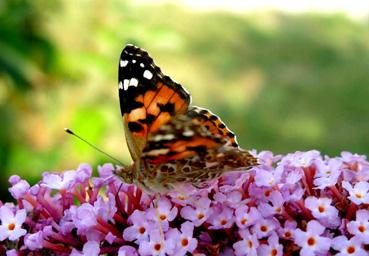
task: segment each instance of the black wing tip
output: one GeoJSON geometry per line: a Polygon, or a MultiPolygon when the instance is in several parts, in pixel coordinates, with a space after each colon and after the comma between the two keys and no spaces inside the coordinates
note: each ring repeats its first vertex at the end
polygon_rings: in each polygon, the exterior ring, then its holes
{"type": "Polygon", "coordinates": [[[123,48],[121,56],[122,55],[133,55],[148,56],[148,55],[147,51],[142,48],[137,46],[133,44],[125,44],[127,45],[123,48]]]}

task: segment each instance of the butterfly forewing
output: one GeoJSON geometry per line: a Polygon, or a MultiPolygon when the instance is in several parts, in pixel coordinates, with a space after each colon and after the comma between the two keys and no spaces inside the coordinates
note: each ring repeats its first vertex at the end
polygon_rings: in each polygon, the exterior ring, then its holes
{"type": "Polygon", "coordinates": [[[151,57],[143,50],[132,45],[127,45],[122,51],[119,63],[119,90],[120,106],[123,119],[128,146],[134,161],[139,160],[143,149],[145,147],[148,134],[156,131],[164,124],[170,120],[176,115],[186,112],[191,100],[189,93],[180,85],[171,80],[170,78],[162,74],[160,68],[155,65],[151,57]]]}

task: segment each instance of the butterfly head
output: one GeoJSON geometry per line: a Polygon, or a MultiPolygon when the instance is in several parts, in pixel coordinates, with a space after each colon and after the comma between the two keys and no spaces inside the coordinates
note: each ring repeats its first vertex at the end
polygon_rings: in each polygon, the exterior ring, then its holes
{"type": "Polygon", "coordinates": [[[114,174],[121,178],[124,182],[129,184],[133,184],[135,180],[134,171],[135,166],[133,165],[130,166],[122,167],[115,169],[114,174]]]}

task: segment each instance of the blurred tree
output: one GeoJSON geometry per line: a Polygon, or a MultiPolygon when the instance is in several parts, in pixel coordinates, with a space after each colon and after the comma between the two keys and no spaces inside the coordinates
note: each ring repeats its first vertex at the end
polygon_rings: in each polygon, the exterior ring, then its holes
{"type": "MultiPolygon", "coordinates": [[[[48,8],[53,6],[43,4],[39,1],[15,0],[3,0],[0,4],[0,83],[2,88],[0,88],[0,118],[1,122],[0,129],[0,173],[6,173],[10,157],[16,145],[15,142],[23,143],[22,139],[23,135],[19,133],[19,126],[22,121],[21,114],[32,109],[32,91],[38,88],[42,84],[53,84],[45,82],[52,77],[51,76],[55,70],[56,50],[52,42],[47,36],[43,30],[43,12],[48,8]]],[[[0,184],[7,184],[7,175],[0,175],[0,184]]],[[[6,186],[2,185],[0,188],[0,194],[5,196],[6,186]]]]}

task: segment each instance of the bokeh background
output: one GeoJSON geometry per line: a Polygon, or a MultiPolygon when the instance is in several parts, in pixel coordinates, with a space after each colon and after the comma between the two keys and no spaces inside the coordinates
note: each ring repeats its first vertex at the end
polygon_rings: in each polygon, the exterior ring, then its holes
{"type": "MultiPolygon", "coordinates": [[[[76,168],[79,163],[86,162],[95,166],[111,160],[64,132],[63,127],[69,127],[92,143],[126,163],[131,161],[125,142],[119,107],[117,88],[117,71],[119,55],[125,44],[133,43],[148,50],[164,72],[182,84],[191,92],[194,104],[208,108],[219,115],[232,130],[236,132],[241,146],[248,149],[267,150],[280,154],[301,150],[317,149],[333,157],[344,150],[369,155],[369,21],[365,1],[352,10],[348,8],[294,8],[293,2],[280,8],[266,5],[255,8],[244,5],[246,1],[229,1],[229,6],[222,6],[219,1],[200,1],[196,7],[196,1],[77,1],[59,0],[53,1],[1,0],[0,5],[0,199],[7,198],[7,178],[14,173],[26,178],[31,184],[39,179],[43,171],[58,171],[76,168]]],[[[359,2],[352,0],[352,7],[359,2]]]]}

